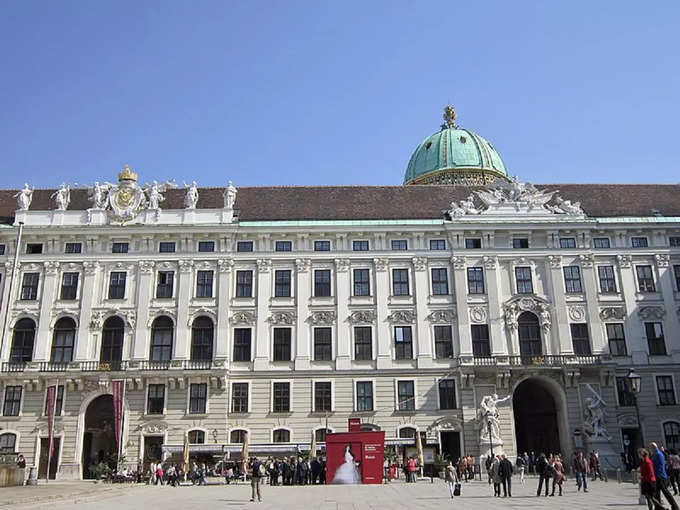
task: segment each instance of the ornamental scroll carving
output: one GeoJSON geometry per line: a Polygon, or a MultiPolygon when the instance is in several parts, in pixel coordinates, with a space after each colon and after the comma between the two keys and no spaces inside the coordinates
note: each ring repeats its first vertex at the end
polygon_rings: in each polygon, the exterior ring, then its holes
{"type": "Polygon", "coordinates": [[[427,270],[427,265],[428,261],[426,257],[413,257],[412,261],[413,263],[414,269],[417,271],[423,271],[427,270]]]}
{"type": "Polygon", "coordinates": [[[646,320],[661,320],[665,317],[666,313],[663,307],[657,306],[645,306],[647,307],[642,307],[638,310],[638,314],[641,319],[646,320]]]}
{"type": "Polygon", "coordinates": [[[668,267],[670,262],[670,255],[666,254],[656,254],[655,257],[656,263],[658,267],[668,267]]]}
{"type": "Polygon", "coordinates": [[[579,322],[583,321],[586,315],[584,307],[579,305],[575,305],[568,308],[568,313],[569,317],[572,321],[579,322]]]}
{"type": "Polygon", "coordinates": [[[451,258],[451,262],[456,270],[460,270],[465,269],[465,257],[459,256],[454,256],[451,258]]]}
{"type": "Polygon", "coordinates": [[[609,320],[613,319],[618,320],[622,320],[626,318],[626,310],[624,306],[610,306],[606,307],[602,307],[599,313],[601,320],[609,320]]]}
{"type": "Polygon", "coordinates": [[[376,312],[373,310],[361,310],[352,312],[348,318],[348,321],[353,324],[373,324],[376,319],[376,312]]]}
{"type": "Polygon", "coordinates": [[[272,265],[272,261],[268,259],[259,259],[256,261],[257,267],[259,272],[264,273],[266,273],[270,271],[272,265]]]}
{"type": "Polygon", "coordinates": [[[350,259],[335,259],[335,264],[337,273],[338,272],[347,272],[350,267],[350,259]]]}
{"type": "Polygon", "coordinates": [[[102,328],[103,322],[106,312],[102,311],[93,311],[91,315],[90,323],[89,325],[90,329],[95,330],[102,328]]]}
{"type": "Polygon", "coordinates": [[[236,312],[231,316],[230,321],[232,325],[246,324],[247,325],[255,325],[256,321],[256,313],[252,311],[242,311],[240,312],[236,312]]]}
{"type": "Polygon", "coordinates": [[[433,323],[444,324],[449,324],[455,321],[456,315],[452,310],[437,310],[430,313],[426,318],[429,322],[433,323]]]}
{"type": "Polygon", "coordinates": [[[630,255],[617,255],[616,258],[620,267],[623,268],[630,268],[632,263],[632,256],[630,255]]]}
{"type": "Polygon", "coordinates": [[[594,263],[594,258],[593,254],[582,254],[578,256],[582,267],[586,268],[588,267],[592,267],[594,263]]]}
{"type": "Polygon", "coordinates": [[[295,312],[291,311],[282,311],[280,312],[272,312],[270,316],[267,320],[270,323],[276,325],[282,324],[287,325],[291,325],[295,323],[297,317],[295,312]]]}
{"type": "Polygon", "coordinates": [[[523,296],[524,297],[516,297],[505,303],[503,307],[505,324],[508,329],[512,331],[516,330],[518,326],[518,318],[521,313],[528,311],[537,315],[541,328],[545,334],[549,333],[552,324],[551,311],[551,306],[545,301],[539,298],[523,296]]]}
{"type": "Polygon", "coordinates": [[[233,259],[229,258],[227,259],[219,259],[218,262],[218,268],[220,273],[228,273],[232,270],[234,263],[233,259]]]}
{"type": "Polygon", "coordinates": [[[497,257],[488,256],[484,256],[482,259],[485,269],[491,270],[496,269],[498,260],[497,257]]]}
{"type": "Polygon", "coordinates": [[[377,258],[373,260],[376,268],[376,271],[382,272],[387,270],[389,266],[389,259],[385,258],[377,258]]]}
{"type": "Polygon", "coordinates": [[[392,323],[414,323],[416,320],[416,313],[411,310],[396,310],[388,315],[387,320],[392,323]]]}
{"type": "Polygon", "coordinates": [[[333,325],[336,320],[336,315],[335,311],[318,311],[311,314],[308,320],[312,325],[333,325]]]}
{"type": "Polygon", "coordinates": [[[547,257],[551,268],[556,269],[560,269],[562,266],[562,256],[551,255],[547,257]]]}
{"type": "Polygon", "coordinates": [[[474,306],[470,308],[469,313],[471,322],[476,323],[487,323],[488,314],[486,308],[482,306],[474,306]]]}
{"type": "Polygon", "coordinates": [[[310,269],[311,265],[311,260],[309,259],[295,259],[295,263],[297,272],[300,273],[304,273],[308,271],[310,269]]]}

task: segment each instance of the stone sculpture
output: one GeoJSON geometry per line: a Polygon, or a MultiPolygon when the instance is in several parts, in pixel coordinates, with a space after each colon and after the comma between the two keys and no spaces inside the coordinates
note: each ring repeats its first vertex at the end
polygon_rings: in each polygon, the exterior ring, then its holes
{"type": "Polygon", "coordinates": [[[50,196],[55,199],[56,209],[61,211],[65,211],[67,209],[70,202],[70,188],[66,184],[62,183],[60,187],[56,192],[50,196]]]}
{"type": "Polygon", "coordinates": [[[31,205],[34,188],[29,188],[28,183],[25,183],[24,188],[14,195],[13,197],[17,198],[17,209],[20,211],[27,211],[31,205]]]}
{"type": "Polygon", "coordinates": [[[498,445],[503,444],[500,434],[500,429],[498,405],[508,401],[511,397],[511,395],[506,396],[505,398],[499,399],[498,395],[494,393],[493,395],[484,396],[480,402],[480,406],[477,412],[477,416],[480,430],[480,442],[489,442],[498,445]]]}
{"type": "Polygon", "coordinates": [[[193,181],[191,185],[187,187],[185,183],[185,187],[187,188],[185,198],[185,209],[195,209],[197,204],[199,195],[196,181],[193,181]]]}

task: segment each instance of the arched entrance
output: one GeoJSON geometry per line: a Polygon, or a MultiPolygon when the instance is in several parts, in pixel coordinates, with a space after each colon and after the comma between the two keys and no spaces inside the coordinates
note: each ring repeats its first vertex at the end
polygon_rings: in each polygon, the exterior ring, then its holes
{"type": "Polygon", "coordinates": [[[562,403],[556,401],[546,382],[538,378],[530,378],[521,382],[515,389],[513,396],[513,405],[517,453],[532,452],[536,454],[545,453],[567,453],[562,451],[560,437],[560,425],[562,421],[559,407],[562,403]]]}
{"type": "Polygon", "coordinates": [[[96,477],[96,466],[102,462],[108,465],[111,469],[115,469],[117,460],[117,448],[115,435],[113,397],[111,394],[101,395],[90,402],[86,410],[85,417],[82,456],[83,479],[91,479],[96,477]]]}

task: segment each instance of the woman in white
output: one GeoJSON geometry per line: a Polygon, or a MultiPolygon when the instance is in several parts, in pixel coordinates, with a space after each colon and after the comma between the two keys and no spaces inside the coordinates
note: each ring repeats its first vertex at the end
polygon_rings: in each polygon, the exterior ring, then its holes
{"type": "Polygon", "coordinates": [[[459,482],[457,471],[450,459],[446,468],[445,477],[450,493],[451,498],[454,498],[454,493],[455,487],[459,482]]]}
{"type": "Polygon", "coordinates": [[[351,445],[347,444],[345,448],[344,455],[344,463],[338,467],[331,483],[334,484],[357,484],[361,483],[361,478],[355,463],[354,458],[351,452],[351,445]]]}

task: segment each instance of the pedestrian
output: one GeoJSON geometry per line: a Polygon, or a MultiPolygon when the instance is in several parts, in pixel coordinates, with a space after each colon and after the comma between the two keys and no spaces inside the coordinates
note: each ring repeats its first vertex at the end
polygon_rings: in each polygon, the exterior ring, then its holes
{"type": "Polygon", "coordinates": [[[466,463],[467,479],[470,480],[474,480],[474,459],[471,454],[466,457],[466,463]]]}
{"type": "Polygon", "coordinates": [[[409,457],[407,464],[407,481],[411,483],[415,483],[416,481],[416,475],[417,467],[415,459],[413,457],[409,457]]]}
{"type": "Polygon", "coordinates": [[[674,491],[674,495],[678,495],[680,491],[680,457],[676,449],[672,449],[668,452],[670,453],[668,462],[669,467],[670,465],[669,474],[670,483],[674,491]]]}
{"type": "Polygon", "coordinates": [[[500,461],[499,456],[495,456],[492,460],[489,470],[489,473],[492,480],[494,492],[494,497],[500,497],[500,488],[502,480],[500,473],[500,461]]]}
{"type": "Polygon", "coordinates": [[[163,485],[163,471],[161,463],[156,464],[156,485],[163,485]]]}
{"type": "Polygon", "coordinates": [[[255,497],[257,496],[259,502],[262,502],[261,490],[260,485],[261,479],[265,474],[265,470],[263,465],[257,457],[253,457],[248,465],[248,468],[251,473],[251,497],[250,501],[253,502],[255,501],[255,497]]]}
{"type": "Polygon", "coordinates": [[[528,459],[528,464],[529,474],[534,474],[535,472],[536,464],[536,460],[537,460],[533,451],[529,454],[528,459]]]}
{"type": "Polygon", "coordinates": [[[585,459],[582,451],[578,451],[573,461],[572,465],[572,469],[576,478],[577,489],[579,492],[583,486],[583,492],[588,492],[587,487],[587,477],[589,469],[589,464],[585,459]]]}
{"type": "Polygon", "coordinates": [[[485,462],[485,468],[487,472],[488,478],[488,483],[491,484],[492,482],[491,470],[491,466],[493,462],[494,457],[493,457],[489,454],[486,459],[485,462]]]}
{"type": "Polygon", "coordinates": [[[594,450],[590,452],[589,460],[590,468],[590,472],[592,477],[592,481],[595,481],[598,477],[600,480],[604,480],[603,476],[600,470],[599,457],[598,452],[594,450]]]}
{"type": "Polygon", "coordinates": [[[526,462],[524,457],[520,454],[517,456],[516,463],[516,467],[518,472],[520,476],[520,483],[523,484],[525,483],[525,478],[526,462]]]}
{"type": "Polygon", "coordinates": [[[653,464],[650,459],[648,451],[641,447],[638,451],[638,455],[640,459],[639,472],[640,470],[640,493],[645,497],[648,506],[648,510],[660,510],[664,508],[661,502],[657,499],[656,492],[656,478],[653,464]]]}
{"type": "Polygon", "coordinates": [[[668,488],[668,477],[666,469],[666,462],[664,454],[658,447],[656,443],[652,442],[649,446],[649,451],[652,453],[650,459],[654,467],[654,472],[656,480],[655,497],[657,500],[661,501],[661,492],[674,510],[679,510],[678,506],[668,488]]]}
{"type": "Polygon", "coordinates": [[[446,467],[445,478],[448,485],[449,490],[451,498],[455,496],[454,492],[456,488],[456,484],[459,484],[459,479],[456,467],[453,464],[449,459],[448,465],[446,467]]]}
{"type": "Polygon", "coordinates": [[[501,481],[503,488],[503,497],[512,497],[511,490],[511,481],[513,473],[513,466],[509,459],[502,453],[500,457],[499,469],[499,473],[501,477],[501,481]]]}
{"type": "Polygon", "coordinates": [[[207,471],[206,464],[202,462],[199,468],[199,485],[207,485],[207,478],[206,480],[207,471]]]}
{"type": "Polygon", "coordinates": [[[559,455],[556,455],[553,461],[552,466],[552,473],[553,479],[551,496],[555,496],[555,488],[557,484],[559,491],[559,496],[563,496],[562,489],[562,485],[566,478],[565,470],[559,455]]]}
{"type": "Polygon", "coordinates": [[[318,458],[316,457],[311,461],[310,465],[311,475],[311,483],[313,484],[317,484],[318,482],[319,477],[321,468],[321,464],[318,458]]]}
{"type": "Polygon", "coordinates": [[[549,489],[548,487],[551,476],[551,469],[552,469],[545,456],[542,452],[535,464],[535,470],[539,478],[539,482],[537,490],[537,496],[541,496],[542,487],[545,482],[545,495],[547,498],[549,489]]]}

